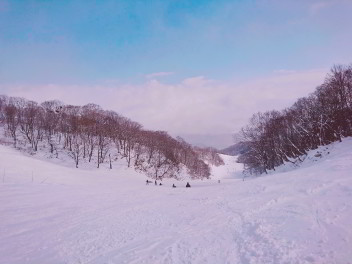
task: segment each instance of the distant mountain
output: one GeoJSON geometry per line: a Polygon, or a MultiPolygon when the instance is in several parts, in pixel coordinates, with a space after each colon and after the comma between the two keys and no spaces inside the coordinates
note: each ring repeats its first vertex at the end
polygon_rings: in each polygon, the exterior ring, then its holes
{"type": "Polygon", "coordinates": [[[248,147],[246,143],[244,142],[239,142],[233,145],[228,147],[221,150],[220,149],[220,153],[227,155],[236,156],[247,152],[248,151],[248,147]]]}

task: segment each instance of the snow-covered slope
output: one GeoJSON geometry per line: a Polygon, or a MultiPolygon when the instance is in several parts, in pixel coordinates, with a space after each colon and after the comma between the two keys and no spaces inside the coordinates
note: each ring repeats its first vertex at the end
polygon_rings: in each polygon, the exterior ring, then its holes
{"type": "Polygon", "coordinates": [[[213,170],[214,180],[191,182],[192,188],[184,188],[185,182],[164,181],[162,186],[146,185],[144,176],[122,167],[112,169],[76,169],[62,166],[26,156],[9,147],[0,146],[0,263],[34,263],[227,263],[352,263],[352,228],[351,224],[352,208],[352,139],[348,138],[341,143],[331,144],[327,155],[297,169],[243,181],[238,177],[239,165],[232,162],[233,158],[227,158],[225,166],[213,170]],[[178,188],[170,188],[173,182],[178,188]],[[216,180],[221,178],[221,184],[216,180]]]}

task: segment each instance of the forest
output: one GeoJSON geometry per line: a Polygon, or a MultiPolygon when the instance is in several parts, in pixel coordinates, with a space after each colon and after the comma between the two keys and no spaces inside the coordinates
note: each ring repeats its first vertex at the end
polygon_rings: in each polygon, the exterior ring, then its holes
{"type": "Polygon", "coordinates": [[[0,95],[0,123],[3,128],[5,136],[11,139],[14,147],[27,146],[34,153],[38,151],[40,147],[45,149],[58,159],[59,153],[66,153],[72,160],[77,168],[81,162],[88,162],[95,163],[98,169],[101,163],[108,163],[111,169],[115,160],[120,159],[125,160],[127,167],[132,167],[154,179],[173,178],[177,179],[184,169],[193,179],[210,178],[211,174],[209,165],[222,165],[223,161],[215,149],[194,147],[181,138],[173,138],[167,132],[146,130],[140,124],[120,115],[113,111],[108,111],[95,104],[89,104],[82,106],[66,105],[62,102],[56,100],[46,101],[40,104],[23,98],[0,95]]]}
{"type": "Polygon", "coordinates": [[[299,99],[290,107],[281,111],[269,111],[262,113],[257,113],[252,116],[247,126],[243,127],[239,135],[240,140],[247,146],[247,151],[239,156],[238,162],[244,163],[246,172],[252,174],[260,174],[265,173],[286,162],[291,162],[300,161],[309,150],[315,149],[319,146],[329,144],[335,141],[341,141],[342,137],[352,136],[352,65],[347,66],[343,65],[335,65],[327,75],[324,82],[310,95],[299,99]]]}

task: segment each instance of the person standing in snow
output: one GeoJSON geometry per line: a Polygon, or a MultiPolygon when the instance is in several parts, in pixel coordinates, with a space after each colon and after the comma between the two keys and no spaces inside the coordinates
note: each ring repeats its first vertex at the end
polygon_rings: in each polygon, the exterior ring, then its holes
{"type": "Polygon", "coordinates": [[[187,182],[186,187],[186,188],[190,188],[191,187],[189,183],[190,182],[187,182]]]}

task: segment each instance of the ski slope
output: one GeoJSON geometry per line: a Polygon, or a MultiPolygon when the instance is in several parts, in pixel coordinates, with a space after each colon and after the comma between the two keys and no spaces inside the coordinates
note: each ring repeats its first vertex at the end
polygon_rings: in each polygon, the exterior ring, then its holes
{"type": "Polygon", "coordinates": [[[144,176],[122,166],[112,169],[78,169],[53,163],[42,158],[27,156],[10,147],[0,145],[0,263],[12,264],[77,263],[107,264],[118,263],[335,263],[352,263],[352,138],[347,138],[341,143],[334,143],[319,150],[324,152],[321,158],[315,157],[317,150],[311,152],[299,168],[285,167],[270,175],[242,180],[240,164],[234,163],[234,158],[225,156],[226,166],[213,169],[213,180],[191,182],[192,188],[185,188],[186,182],[164,181],[162,186],[146,185],[144,176]],[[174,182],[178,188],[170,188],[174,182]]]}

